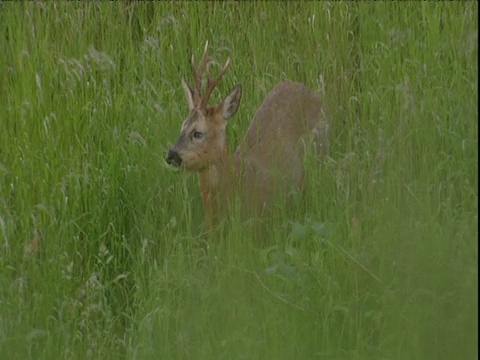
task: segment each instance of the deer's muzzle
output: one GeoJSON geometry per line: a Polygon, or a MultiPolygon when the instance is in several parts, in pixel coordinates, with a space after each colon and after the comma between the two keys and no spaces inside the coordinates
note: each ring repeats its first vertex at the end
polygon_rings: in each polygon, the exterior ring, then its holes
{"type": "Polygon", "coordinates": [[[182,160],[179,154],[175,151],[171,149],[170,149],[167,154],[166,161],[168,164],[173,166],[178,167],[181,165],[182,161],[182,160]]]}

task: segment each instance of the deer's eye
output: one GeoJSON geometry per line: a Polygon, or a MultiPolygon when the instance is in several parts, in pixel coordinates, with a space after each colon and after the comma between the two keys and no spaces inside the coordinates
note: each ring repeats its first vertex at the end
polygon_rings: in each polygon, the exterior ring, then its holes
{"type": "Polygon", "coordinates": [[[204,134],[203,133],[198,131],[194,131],[192,135],[193,137],[193,138],[197,139],[201,139],[202,138],[204,134]]]}

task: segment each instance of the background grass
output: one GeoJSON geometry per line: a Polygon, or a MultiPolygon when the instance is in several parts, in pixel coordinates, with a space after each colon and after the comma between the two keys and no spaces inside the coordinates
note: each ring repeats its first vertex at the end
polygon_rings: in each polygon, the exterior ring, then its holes
{"type": "Polygon", "coordinates": [[[209,3],[67,2],[0,3],[0,357],[7,359],[293,359],[476,359],[478,355],[478,87],[478,2],[382,3],[281,2],[277,4],[233,2],[209,3]],[[291,211],[279,210],[264,241],[232,212],[224,239],[212,244],[203,233],[203,213],[196,177],[172,172],[164,164],[165,151],[176,139],[187,110],[179,79],[190,76],[188,60],[192,53],[200,57],[206,39],[220,63],[230,55],[235,63],[213,96],[217,100],[239,82],[245,87],[241,108],[229,127],[231,147],[237,146],[262,99],[280,80],[300,81],[323,93],[332,128],[330,155],[320,169],[308,159],[308,195],[291,211]]]}

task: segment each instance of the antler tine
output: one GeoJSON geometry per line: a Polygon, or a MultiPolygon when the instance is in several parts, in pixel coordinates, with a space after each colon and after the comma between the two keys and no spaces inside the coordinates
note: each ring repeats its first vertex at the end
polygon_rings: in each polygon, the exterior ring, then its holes
{"type": "Polygon", "coordinates": [[[195,63],[195,58],[193,54],[192,54],[190,63],[192,72],[194,76],[194,84],[193,91],[194,103],[198,103],[200,101],[201,97],[201,76],[199,76],[195,63]]]}
{"type": "Polygon", "coordinates": [[[195,81],[194,91],[196,99],[194,100],[197,102],[201,102],[202,95],[202,78],[206,69],[208,65],[211,60],[208,54],[208,41],[206,41],[203,57],[197,69],[194,56],[192,53],[191,64],[191,68],[194,75],[194,83],[195,81]]]}
{"type": "Polygon", "coordinates": [[[210,72],[208,72],[207,77],[207,89],[205,94],[202,98],[202,103],[201,101],[202,106],[206,106],[208,103],[210,96],[212,92],[216,86],[228,69],[231,63],[231,62],[230,58],[227,58],[227,60],[221,71],[217,77],[213,80],[212,80],[210,76],[210,72]]]}

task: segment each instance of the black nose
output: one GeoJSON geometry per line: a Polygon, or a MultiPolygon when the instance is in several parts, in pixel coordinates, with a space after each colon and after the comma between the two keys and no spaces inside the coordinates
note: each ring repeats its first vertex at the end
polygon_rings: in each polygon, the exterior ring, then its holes
{"type": "Polygon", "coordinates": [[[169,165],[176,166],[180,166],[182,162],[182,160],[178,153],[177,152],[170,149],[168,152],[166,159],[166,161],[169,165]]]}

